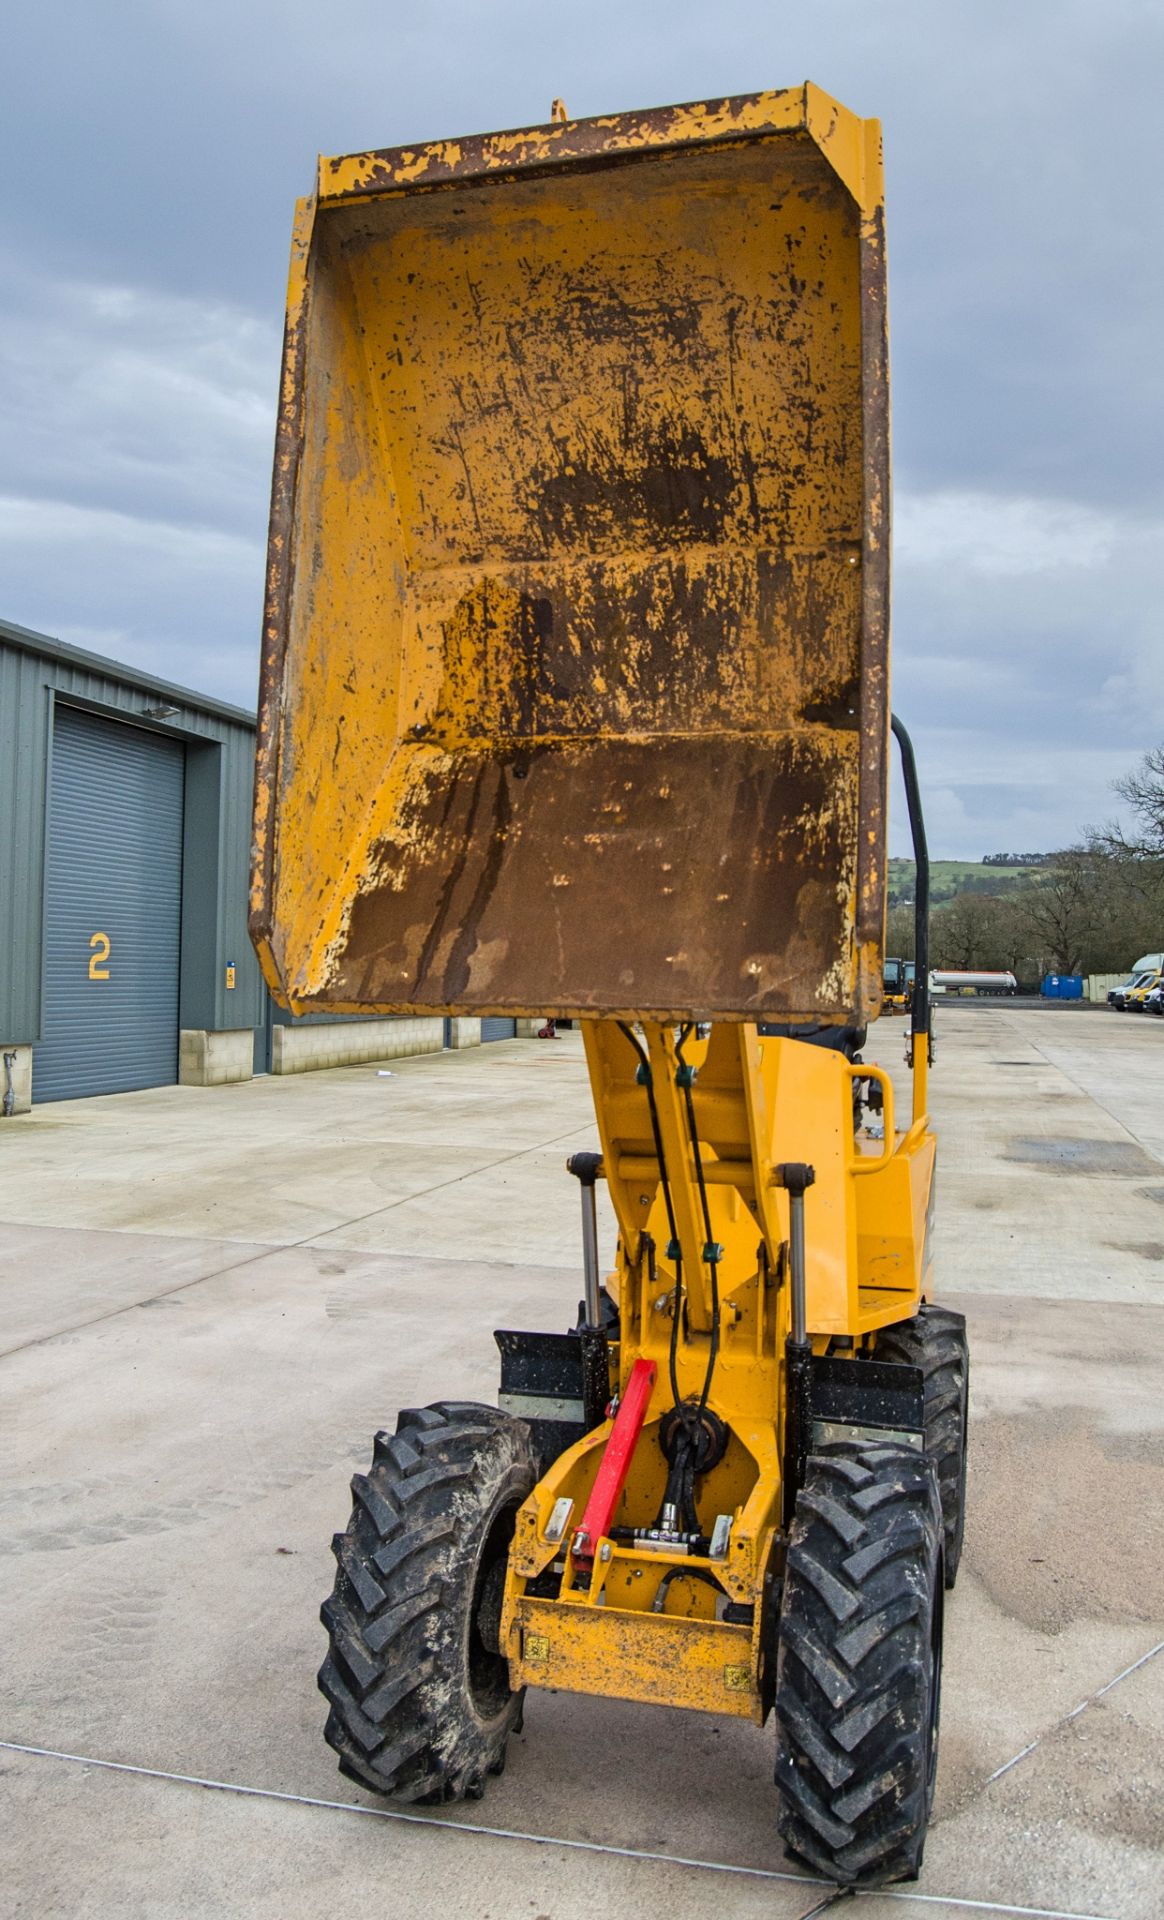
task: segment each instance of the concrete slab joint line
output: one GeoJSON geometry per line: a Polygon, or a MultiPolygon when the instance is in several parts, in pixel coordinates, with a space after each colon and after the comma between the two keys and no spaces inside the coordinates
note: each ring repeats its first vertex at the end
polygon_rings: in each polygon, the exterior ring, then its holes
{"type": "Polygon", "coordinates": [[[295,1250],[319,1246],[325,1243],[329,1234],[362,1224],[396,1208],[533,1153],[575,1139],[577,1128],[531,1147],[524,1146],[486,1163],[472,1175],[461,1173],[405,1195],[367,1213],[352,1216],[339,1227],[319,1230],[295,1240],[270,1244],[240,1260],[151,1295],[147,1301],[138,1301],[116,1306],[91,1318],[0,1350],[0,1360],[4,1360],[31,1347],[46,1345],[57,1340],[68,1338],[93,1326],[138,1310],[150,1301],[166,1299],[295,1250]]]}
{"type": "Polygon", "coordinates": [[[808,1910],[804,1915],[800,1916],[800,1920],[818,1920],[818,1917],[835,1908],[853,1896],[850,1889],[842,1889],[831,1894],[808,1910]]]}
{"type": "MultiPolygon", "coordinates": [[[[829,1885],[818,1877],[733,1863],[671,1855],[661,1852],[458,1821],[439,1816],[328,1800],[88,1756],[0,1739],[0,1750],[230,1794],[352,1814],[415,1826],[431,1826],[451,1832],[628,1859],[721,1874],[822,1888],[829,1885]]],[[[889,1887],[865,1893],[836,1889],[801,1918],[809,1920],[845,1898],[887,1900],[1011,1916],[1018,1920],[1117,1920],[1117,1917],[980,1900],[955,1895],[908,1892],[889,1887]]]]}
{"type": "Polygon", "coordinates": [[[1164,1651],[1164,1641],[1161,1641],[1064,1715],[1045,1733],[1036,1737],[990,1774],[984,1784],[989,1785],[1004,1775],[1037,1749],[1046,1738],[1071,1722],[1129,1677],[1164,1651]]]}

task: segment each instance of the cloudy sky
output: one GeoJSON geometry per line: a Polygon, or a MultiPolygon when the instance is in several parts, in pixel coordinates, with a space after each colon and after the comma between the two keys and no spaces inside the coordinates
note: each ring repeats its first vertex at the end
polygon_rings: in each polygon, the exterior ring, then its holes
{"type": "MultiPolygon", "coordinates": [[[[935,853],[1057,847],[1115,810],[1109,781],[1164,733],[1163,252],[1156,189],[1164,11],[1157,0],[594,0],[441,0],[348,0],[337,10],[300,0],[63,0],[51,10],[20,7],[6,21],[0,329],[0,615],[248,706],[254,705],[267,500],[289,225],[294,197],[311,187],[315,156],[541,121],[558,94],[576,116],[815,80],[858,112],[884,120],[888,173],[895,457],[895,706],[916,732],[935,853]]],[[[900,806],[893,841],[906,850],[900,806]]]]}

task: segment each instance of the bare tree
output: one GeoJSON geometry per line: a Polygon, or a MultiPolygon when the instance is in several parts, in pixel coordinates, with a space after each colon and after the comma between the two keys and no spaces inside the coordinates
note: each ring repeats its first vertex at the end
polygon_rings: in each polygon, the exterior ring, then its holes
{"type": "Polygon", "coordinates": [[[1140,842],[1130,843],[1136,851],[1149,856],[1164,857],[1164,743],[1147,752],[1135,768],[1113,783],[1115,790],[1134,812],[1141,827],[1140,842]]]}
{"type": "Polygon", "coordinates": [[[886,929],[885,954],[909,960],[915,958],[915,918],[913,906],[898,905],[889,908],[886,919],[886,929]]]}
{"type": "MultiPolygon", "coordinates": [[[[1140,954],[1164,949],[1164,744],[1148,752],[1114,787],[1136,818],[1137,832],[1131,835],[1115,825],[1088,833],[1086,845],[1027,859],[1030,871],[1020,878],[993,875],[989,858],[958,894],[933,910],[930,963],[940,968],[1011,970],[1021,979],[1032,980],[1046,973],[1105,972],[1129,968],[1140,954]]],[[[887,953],[907,958],[914,954],[912,908],[892,906],[887,919],[887,953]]]]}
{"type": "Polygon", "coordinates": [[[1104,859],[1109,883],[1109,932],[1119,929],[1120,958],[1103,962],[1096,970],[1105,970],[1107,965],[1128,966],[1140,952],[1159,950],[1164,944],[1164,744],[1148,751],[1130,772],[1112,784],[1135,815],[1138,829],[1129,834],[1115,822],[1088,834],[1088,852],[1104,859]]]}
{"type": "Polygon", "coordinates": [[[935,910],[932,921],[931,948],[932,963],[936,966],[961,970],[995,967],[999,964],[995,957],[1000,903],[994,896],[966,892],[959,895],[935,910]]]}
{"type": "Polygon", "coordinates": [[[1099,951],[1110,932],[1113,913],[1113,863],[1109,856],[1089,848],[1072,848],[1059,853],[1039,884],[1025,892],[1021,901],[1022,917],[1043,971],[1073,974],[1095,967],[1099,951]]]}

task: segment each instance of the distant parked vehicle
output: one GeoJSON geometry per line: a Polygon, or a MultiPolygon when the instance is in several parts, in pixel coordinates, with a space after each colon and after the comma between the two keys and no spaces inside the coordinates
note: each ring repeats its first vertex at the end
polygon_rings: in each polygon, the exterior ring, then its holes
{"type": "Polygon", "coordinates": [[[1017,992],[1017,980],[1012,972],[953,970],[934,970],[931,974],[931,987],[934,992],[967,993],[979,995],[1012,996],[1017,992]]]}
{"type": "Polygon", "coordinates": [[[1144,977],[1142,982],[1131,990],[1126,997],[1125,1010],[1131,1012],[1141,1012],[1145,1010],[1148,995],[1164,982],[1164,973],[1157,971],[1144,977]]]}
{"type": "Polygon", "coordinates": [[[1107,997],[1107,1005],[1117,1011],[1125,1012],[1129,995],[1143,985],[1152,983],[1155,969],[1134,971],[1129,978],[1119,985],[1109,990],[1107,997]]]}
{"type": "Polygon", "coordinates": [[[1145,1011],[1164,1017],[1164,981],[1148,991],[1145,1003],[1145,1011]]]}
{"type": "Polygon", "coordinates": [[[883,964],[883,1010],[889,1013],[906,1011],[910,1001],[914,971],[914,962],[904,962],[901,958],[886,957],[883,964]]]}

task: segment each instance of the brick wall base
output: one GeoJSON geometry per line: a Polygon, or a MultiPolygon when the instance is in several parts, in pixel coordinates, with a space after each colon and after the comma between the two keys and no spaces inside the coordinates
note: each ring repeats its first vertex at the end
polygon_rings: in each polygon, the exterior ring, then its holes
{"type": "Polygon", "coordinates": [[[481,1045],[481,1020],[475,1017],[452,1017],[449,1022],[449,1045],[452,1050],[481,1045]]]}
{"type": "Polygon", "coordinates": [[[179,1068],[179,1083],[186,1086],[214,1086],[250,1080],[253,1076],[254,1030],[248,1028],[218,1031],[189,1029],[180,1031],[179,1068]]]}
{"type": "Polygon", "coordinates": [[[272,1031],[272,1074],[294,1073],[442,1051],[444,1023],[440,1016],[417,1016],[386,1020],[355,1020],[308,1026],[275,1026],[272,1031]]]}

